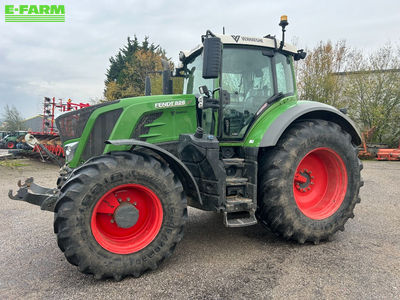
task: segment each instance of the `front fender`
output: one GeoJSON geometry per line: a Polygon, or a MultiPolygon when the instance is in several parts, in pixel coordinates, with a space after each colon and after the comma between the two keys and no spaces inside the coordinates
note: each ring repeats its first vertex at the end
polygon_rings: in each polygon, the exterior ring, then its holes
{"type": "Polygon", "coordinates": [[[188,168],[184,164],[184,163],[171,153],[168,151],[156,145],[152,144],[142,141],[134,139],[121,139],[119,140],[110,140],[106,141],[106,144],[119,145],[117,146],[125,145],[132,146],[131,149],[132,151],[134,147],[139,146],[148,149],[154,152],[160,156],[166,161],[168,162],[171,168],[174,173],[180,180],[183,186],[185,193],[201,206],[203,204],[198,186],[192,174],[188,168]]]}
{"type": "Polygon", "coordinates": [[[275,146],[284,132],[291,124],[297,120],[306,119],[322,119],[336,123],[351,135],[353,144],[357,145],[361,144],[361,136],[359,131],[354,122],[346,115],[341,112],[337,109],[329,105],[323,103],[312,101],[298,101],[296,105],[292,106],[280,114],[266,130],[258,147],[264,147],[275,146]]]}

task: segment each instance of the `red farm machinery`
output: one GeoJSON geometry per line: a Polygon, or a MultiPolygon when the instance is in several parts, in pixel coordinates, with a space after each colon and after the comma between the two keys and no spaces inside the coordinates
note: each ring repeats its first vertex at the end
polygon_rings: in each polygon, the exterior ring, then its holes
{"type": "Polygon", "coordinates": [[[33,145],[33,151],[41,154],[49,154],[44,152],[48,152],[43,149],[44,146],[50,153],[56,156],[60,157],[64,157],[65,155],[59,135],[58,130],[55,125],[55,113],[58,111],[62,112],[67,112],[84,108],[89,106],[89,103],[75,103],[69,98],[64,104],[63,99],[59,99],[57,102],[55,97],[50,98],[48,97],[44,97],[43,106],[42,131],[37,132],[30,130],[29,134],[34,136],[37,140],[43,147],[38,144],[33,145]]]}
{"type": "Polygon", "coordinates": [[[387,145],[379,144],[372,144],[368,143],[374,132],[376,128],[375,126],[361,133],[362,139],[362,146],[359,150],[358,154],[360,158],[367,159],[373,159],[382,161],[386,160],[391,161],[400,161],[400,140],[397,148],[389,149],[387,145]]]}

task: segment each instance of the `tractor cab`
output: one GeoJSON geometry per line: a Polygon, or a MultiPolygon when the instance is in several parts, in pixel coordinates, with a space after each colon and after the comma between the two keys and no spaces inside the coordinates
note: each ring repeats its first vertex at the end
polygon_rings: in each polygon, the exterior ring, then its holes
{"type": "Polygon", "coordinates": [[[203,38],[203,45],[199,46],[190,52],[180,52],[180,58],[182,65],[180,69],[185,79],[183,94],[195,94],[199,100],[198,125],[203,128],[206,133],[217,136],[220,141],[235,141],[242,140],[245,136],[247,131],[261,113],[275,102],[290,96],[296,97],[296,91],[293,64],[293,59],[302,59],[305,54],[302,50],[298,51],[293,46],[286,44],[281,48],[275,37],[269,36],[262,38],[256,38],[233,35],[217,35],[208,31],[203,38]]]}

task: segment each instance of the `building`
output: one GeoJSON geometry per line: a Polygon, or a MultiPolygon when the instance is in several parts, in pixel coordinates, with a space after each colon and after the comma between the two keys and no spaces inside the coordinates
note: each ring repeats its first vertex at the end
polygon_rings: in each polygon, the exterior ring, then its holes
{"type": "Polygon", "coordinates": [[[28,131],[35,132],[42,132],[43,117],[42,115],[38,115],[24,120],[24,125],[28,131]]]}

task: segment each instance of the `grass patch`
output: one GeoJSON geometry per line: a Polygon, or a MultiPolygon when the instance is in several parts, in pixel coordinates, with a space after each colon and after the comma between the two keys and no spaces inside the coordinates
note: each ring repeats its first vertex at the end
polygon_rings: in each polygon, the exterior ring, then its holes
{"type": "Polygon", "coordinates": [[[0,166],[4,167],[13,168],[28,166],[30,164],[23,163],[17,160],[1,160],[0,162],[0,166]]]}

